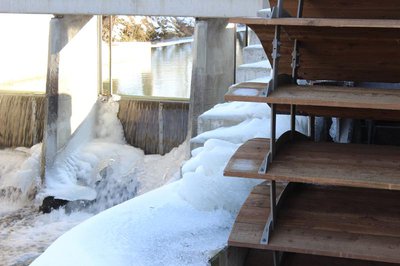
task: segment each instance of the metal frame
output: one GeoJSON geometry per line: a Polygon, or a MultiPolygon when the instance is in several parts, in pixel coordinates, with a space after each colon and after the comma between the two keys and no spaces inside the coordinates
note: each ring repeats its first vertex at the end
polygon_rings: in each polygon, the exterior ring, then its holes
{"type": "MultiPolygon", "coordinates": [[[[275,228],[276,223],[277,213],[289,190],[294,186],[290,182],[278,199],[278,204],[276,201],[276,181],[271,179],[270,188],[270,214],[266,223],[261,241],[261,244],[268,244],[272,232],[275,228]]],[[[277,88],[279,84],[279,70],[280,50],[281,40],[280,42],[281,26],[277,25],[275,28],[275,35],[274,35],[272,56],[273,62],[272,66],[273,70],[273,76],[267,90],[267,96],[277,88]]],[[[277,111],[276,104],[271,104],[271,123],[270,150],[259,169],[259,173],[264,173],[268,170],[269,164],[273,162],[276,152],[276,117],[277,111]]],[[[295,39],[292,56],[292,82],[297,79],[297,72],[299,55],[298,50],[298,41],[295,39]]],[[[280,18],[289,15],[283,9],[283,0],[278,0],[277,7],[273,8],[271,16],[273,18],[280,18]]],[[[294,141],[296,134],[296,106],[291,104],[291,137],[294,141]]],[[[283,253],[275,251],[273,253],[273,260],[274,266],[277,266],[281,264],[283,253]]],[[[298,7],[297,18],[302,17],[303,7],[303,0],[299,0],[298,7]]]]}
{"type": "Polygon", "coordinates": [[[294,183],[292,182],[287,185],[276,200],[276,184],[274,180],[272,180],[270,186],[271,190],[270,195],[270,201],[272,206],[272,204],[277,207],[272,211],[271,209],[271,213],[269,217],[265,226],[261,240],[261,244],[268,244],[270,239],[271,233],[274,229],[276,226],[276,219],[278,212],[279,209],[285,200],[292,191],[296,189],[299,185],[298,183],[294,183]]]}

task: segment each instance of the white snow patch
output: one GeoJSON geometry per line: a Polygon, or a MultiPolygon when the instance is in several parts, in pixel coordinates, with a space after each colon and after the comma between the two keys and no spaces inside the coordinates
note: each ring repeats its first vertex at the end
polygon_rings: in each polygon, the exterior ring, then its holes
{"type": "Polygon", "coordinates": [[[215,106],[211,109],[200,115],[200,118],[209,118],[218,119],[216,118],[222,119],[231,117],[234,118],[242,118],[242,120],[249,118],[265,118],[269,117],[270,109],[268,105],[264,103],[239,102],[238,102],[232,102],[226,103],[219,104],[215,106]]]}
{"type": "Polygon", "coordinates": [[[236,89],[233,94],[239,96],[257,96],[259,91],[256,89],[242,88],[238,88],[240,89],[236,89]]]}
{"type": "MultiPolygon", "coordinates": [[[[242,143],[252,138],[264,138],[269,136],[270,132],[270,118],[252,118],[254,119],[249,119],[237,125],[230,127],[224,127],[218,128],[214,130],[205,132],[199,135],[192,139],[192,142],[203,143],[207,140],[215,138],[228,141],[234,143],[242,143]]],[[[277,115],[277,121],[276,136],[278,137],[290,129],[290,116],[286,115],[277,115]]],[[[307,134],[307,117],[300,117],[296,117],[296,129],[300,132],[307,134]]]]}

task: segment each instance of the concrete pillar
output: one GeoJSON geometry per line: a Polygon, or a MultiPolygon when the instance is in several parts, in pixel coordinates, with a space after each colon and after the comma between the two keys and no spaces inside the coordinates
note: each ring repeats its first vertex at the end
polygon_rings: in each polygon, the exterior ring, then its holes
{"type": "Polygon", "coordinates": [[[224,101],[224,95],[230,85],[234,84],[234,74],[235,68],[234,64],[235,48],[235,35],[233,27],[227,27],[229,22],[225,19],[197,19],[196,23],[193,48],[193,68],[192,73],[191,96],[189,123],[189,136],[193,137],[197,135],[197,120],[198,116],[215,105],[224,101]]]}
{"type": "MultiPolygon", "coordinates": [[[[57,152],[65,143],[59,142],[59,135],[58,124],[60,114],[67,116],[71,116],[71,107],[62,103],[69,102],[64,99],[69,97],[65,95],[60,97],[59,90],[59,80],[60,58],[61,51],[75,36],[85,24],[89,21],[92,16],[76,16],[72,15],[62,16],[57,15],[50,20],[49,39],[48,66],[47,71],[46,93],[44,135],[43,138],[41,170],[42,179],[44,178],[46,170],[53,165],[57,152]],[[61,105],[62,109],[60,110],[60,99],[63,98],[61,105]]],[[[66,129],[70,131],[65,134],[71,134],[70,129],[66,129]]]]}

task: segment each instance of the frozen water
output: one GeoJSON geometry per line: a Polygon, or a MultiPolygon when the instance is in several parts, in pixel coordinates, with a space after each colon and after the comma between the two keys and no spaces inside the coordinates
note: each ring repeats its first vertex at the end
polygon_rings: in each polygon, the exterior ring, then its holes
{"type": "Polygon", "coordinates": [[[185,157],[187,145],[184,144],[164,156],[156,155],[145,156],[143,151],[125,144],[122,132],[122,127],[116,115],[118,108],[117,103],[110,101],[99,105],[97,128],[97,138],[72,149],[66,149],[56,157],[56,166],[48,177],[45,187],[41,186],[39,177],[41,145],[37,145],[29,149],[24,148],[0,150],[0,265],[27,265],[38,256],[55,240],[62,234],[98,212],[131,198],[138,194],[142,194],[180,177],[180,167],[185,157]],[[93,193],[95,201],[86,206],[77,204],[67,204],[68,212],[64,208],[47,214],[38,213],[38,207],[45,196],[50,195],[62,198],[77,199],[87,198],[88,192],[93,193]],[[76,187],[81,187],[84,194],[77,193],[76,187]],[[34,201],[35,191],[39,192],[34,201]],[[73,209],[80,206],[79,210],[73,209]]]}
{"type": "MultiPolygon", "coordinates": [[[[59,238],[50,248],[31,265],[62,265],[133,265],[207,265],[211,255],[217,250],[225,246],[234,220],[239,209],[254,185],[259,184],[258,180],[223,177],[223,170],[229,159],[243,141],[256,136],[269,137],[269,118],[253,118],[236,127],[224,128],[208,132],[202,136],[206,140],[204,146],[193,151],[192,158],[182,166],[183,178],[173,183],[133,199],[107,210],[79,225],[59,238]]],[[[288,129],[290,120],[289,116],[279,116],[278,121],[278,132],[282,133],[288,129]]],[[[300,131],[305,132],[307,128],[306,120],[299,119],[296,126],[300,131]]]]}

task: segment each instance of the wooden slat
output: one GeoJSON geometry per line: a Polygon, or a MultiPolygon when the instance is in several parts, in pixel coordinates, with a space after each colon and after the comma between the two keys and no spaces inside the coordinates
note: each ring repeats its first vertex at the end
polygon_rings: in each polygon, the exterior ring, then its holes
{"type": "Polygon", "coordinates": [[[245,82],[244,82],[238,84],[236,84],[230,87],[228,91],[225,95],[225,100],[228,101],[236,101],[259,102],[263,102],[262,98],[264,98],[267,96],[263,94],[265,93],[266,95],[266,88],[268,85],[268,83],[245,82]]]}
{"type": "MultiPolygon", "coordinates": [[[[379,262],[360,260],[348,259],[331,257],[323,256],[312,255],[293,253],[285,253],[281,266],[286,266],[393,266],[399,264],[395,264],[379,262]]],[[[272,252],[268,250],[250,249],[248,253],[247,258],[243,266],[273,266],[272,252]]]]}
{"type": "Polygon", "coordinates": [[[278,113],[290,114],[290,104],[297,104],[296,111],[298,115],[304,115],[364,119],[395,121],[400,121],[400,90],[351,88],[336,87],[328,86],[310,86],[302,87],[293,85],[281,86],[268,97],[266,97],[262,94],[264,89],[267,85],[263,83],[257,86],[252,84],[247,87],[245,83],[232,86],[224,97],[226,101],[264,102],[267,103],[279,103],[278,108],[278,113]]]}
{"type": "Polygon", "coordinates": [[[392,20],[386,19],[382,20],[358,19],[341,19],[319,18],[271,18],[249,17],[245,18],[231,18],[229,22],[236,23],[252,25],[286,26],[307,27],[313,27],[336,28],[352,28],[385,29],[400,29],[400,24],[399,20],[392,20]]]}
{"type": "Polygon", "coordinates": [[[269,197],[268,190],[265,190],[264,197],[265,205],[252,204],[251,198],[255,195],[259,198],[260,194],[251,194],[248,199],[249,203],[243,206],[233,227],[229,240],[229,245],[233,246],[260,249],[276,250],[306,254],[317,255],[392,263],[400,263],[400,201],[396,200],[400,196],[398,191],[352,188],[332,187],[324,187],[313,185],[305,185],[287,196],[278,214],[277,227],[272,233],[269,245],[260,245],[260,241],[265,222],[260,219],[245,221],[244,216],[251,216],[254,211],[257,217],[261,215],[269,215],[269,197]]]}
{"type": "Polygon", "coordinates": [[[306,25],[315,20],[305,19],[241,19],[247,21],[249,26],[255,31],[263,46],[267,56],[271,62],[271,57],[275,26],[269,24],[289,24],[282,26],[279,74],[291,75],[292,70],[291,65],[294,40],[298,40],[299,57],[298,78],[309,80],[331,80],[400,83],[400,66],[394,62],[396,58],[400,58],[400,31],[395,27],[400,27],[400,20],[377,22],[376,28],[362,28],[363,24],[367,25],[367,20],[354,20],[344,23],[346,27],[327,27],[328,23],[333,23],[337,26],[342,24],[334,20],[318,20],[317,26],[306,25]],[[396,28],[378,28],[382,26],[391,26],[396,28]],[[300,21],[298,26],[292,26],[296,21],[300,21]]]}
{"type": "Polygon", "coordinates": [[[310,86],[284,85],[275,90],[267,97],[265,97],[265,102],[269,103],[319,106],[347,108],[382,109],[380,110],[400,110],[400,90],[390,89],[376,89],[368,88],[346,87],[324,86],[316,85],[310,86]]]}
{"type": "Polygon", "coordinates": [[[394,190],[400,190],[400,147],[372,145],[348,144],[326,143],[317,143],[310,141],[296,141],[285,145],[281,145],[274,160],[270,166],[266,174],[259,174],[258,170],[265,155],[269,148],[269,139],[259,139],[250,140],[243,144],[233,156],[224,171],[224,175],[230,176],[265,179],[286,182],[311,183],[315,184],[356,187],[370,188],[394,190]]]}
{"type": "MultiPolygon", "coordinates": [[[[354,0],[350,1],[342,0],[303,0],[303,17],[310,18],[347,18],[370,19],[400,19],[400,7],[397,0],[384,0],[380,1],[372,0],[354,0]]],[[[285,0],[283,7],[293,16],[297,15],[298,0],[285,0]]],[[[270,6],[273,7],[277,5],[277,0],[270,0],[270,6]]]]}
{"type": "Polygon", "coordinates": [[[264,178],[258,172],[262,162],[265,156],[269,150],[269,139],[261,138],[256,138],[248,141],[239,148],[234,155],[230,160],[227,165],[224,171],[224,175],[227,176],[245,177],[252,178],[264,178]]]}

